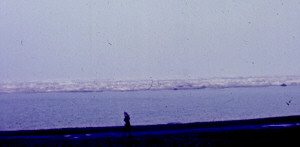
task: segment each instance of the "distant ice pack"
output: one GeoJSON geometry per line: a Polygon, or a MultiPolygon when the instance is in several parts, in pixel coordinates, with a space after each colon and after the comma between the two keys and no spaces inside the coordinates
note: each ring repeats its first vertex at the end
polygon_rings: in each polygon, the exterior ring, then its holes
{"type": "Polygon", "coordinates": [[[271,77],[245,77],[223,78],[190,79],[158,80],[129,80],[125,81],[115,80],[107,80],[103,81],[95,80],[85,80],[57,81],[48,81],[26,82],[0,82],[0,93],[34,93],[38,92],[42,93],[47,92],[93,92],[116,91],[128,91],[151,90],[172,90],[195,89],[213,88],[217,89],[220,88],[243,87],[273,86],[281,86],[300,85],[300,76],[275,76],[271,77]]]}

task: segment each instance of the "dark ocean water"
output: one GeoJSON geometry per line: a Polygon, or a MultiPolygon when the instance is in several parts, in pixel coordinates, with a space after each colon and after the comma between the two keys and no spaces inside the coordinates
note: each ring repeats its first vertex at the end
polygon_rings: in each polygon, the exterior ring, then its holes
{"type": "Polygon", "coordinates": [[[31,130],[57,128],[84,127],[119,126],[123,126],[123,111],[130,113],[132,125],[140,125],[196,122],[245,119],[295,115],[300,115],[300,86],[271,86],[269,87],[253,87],[214,89],[178,90],[159,90],[155,91],[149,90],[139,91],[115,92],[72,92],[50,93],[22,93],[0,94],[0,131],[9,130],[31,130]]]}

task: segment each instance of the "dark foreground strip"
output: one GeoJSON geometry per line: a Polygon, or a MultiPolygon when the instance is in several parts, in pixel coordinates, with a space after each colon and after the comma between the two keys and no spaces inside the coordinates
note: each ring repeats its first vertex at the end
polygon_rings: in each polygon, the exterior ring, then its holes
{"type": "MultiPolygon", "coordinates": [[[[191,123],[181,124],[166,124],[160,125],[138,126],[133,126],[133,132],[137,132],[158,131],[181,130],[192,129],[215,128],[234,127],[260,126],[269,125],[278,126],[286,124],[296,124],[300,123],[300,114],[295,116],[276,117],[268,118],[253,119],[245,120],[224,121],[208,122],[191,123]]],[[[0,137],[11,136],[26,136],[31,135],[29,136],[39,135],[37,136],[44,135],[53,135],[76,134],[83,134],[104,133],[108,133],[123,132],[123,126],[119,126],[117,127],[100,127],[78,128],[63,128],[59,129],[37,130],[14,131],[0,131],[0,137]]]]}
{"type": "Polygon", "coordinates": [[[300,147],[300,142],[299,137],[300,127],[293,126],[291,127],[274,128],[262,129],[234,130],[228,131],[214,131],[182,133],[166,134],[145,135],[129,137],[95,137],[87,138],[89,137],[81,138],[76,136],[74,137],[59,137],[37,138],[24,138],[0,139],[0,146],[44,146],[287,146],[287,147],[291,146],[300,147]]]}
{"type": "Polygon", "coordinates": [[[300,146],[300,116],[290,116],[286,117],[282,117],[246,120],[232,121],[179,124],[156,125],[150,126],[133,126],[133,137],[120,137],[122,133],[122,127],[92,128],[77,128],[57,129],[47,130],[25,131],[10,131],[0,132],[0,146],[300,146]]]}

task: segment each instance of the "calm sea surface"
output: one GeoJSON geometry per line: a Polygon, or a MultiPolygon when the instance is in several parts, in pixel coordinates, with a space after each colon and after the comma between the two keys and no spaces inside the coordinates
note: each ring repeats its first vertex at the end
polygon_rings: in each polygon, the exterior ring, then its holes
{"type": "Polygon", "coordinates": [[[77,92],[71,93],[28,93],[6,94],[0,94],[0,131],[9,130],[28,130],[58,128],[83,127],[118,126],[123,126],[123,111],[130,113],[132,125],[164,124],[171,123],[181,123],[211,121],[230,120],[293,115],[300,115],[300,86],[279,87],[263,87],[241,88],[212,89],[190,90],[182,90],[144,91],[118,92],[93,92],[81,93],[77,92]]]}

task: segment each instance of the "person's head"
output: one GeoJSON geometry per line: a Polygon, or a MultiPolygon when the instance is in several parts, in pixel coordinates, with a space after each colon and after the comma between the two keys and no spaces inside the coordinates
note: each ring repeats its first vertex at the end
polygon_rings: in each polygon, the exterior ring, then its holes
{"type": "Polygon", "coordinates": [[[124,115],[125,117],[128,116],[130,115],[126,112],[124,112],[124,115]]]}

